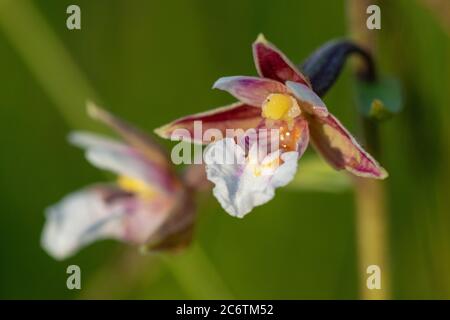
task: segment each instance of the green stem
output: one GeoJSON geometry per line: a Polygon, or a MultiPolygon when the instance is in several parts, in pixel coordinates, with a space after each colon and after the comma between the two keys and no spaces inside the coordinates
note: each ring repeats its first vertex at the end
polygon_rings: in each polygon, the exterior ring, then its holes
{"type": "Polygon", "coordinates": [[[189,249],[181,255],[177,255],[173,256],[165,255],[164,259],[169,269],[177,280],[178,284],[182,287],[190,299],[232,299],[233,296],[227,287],[214,266],[202,248],[198,243],[193,243],[189,249]]]}
{"type": "Polygon", "coordinates": [[[80,126],[95,127],[90,125],[85,110],[85,103],[88,98],[93,99],[97,98],[94,91],[84,75],[71,58],[70,54],[64,47],[35,6],[29,0],[0,0],[0,26],[9,40],[32,74],[38,81],[67,123],[75,127],[80,126]]]}
{"type": "Polygon", "coordinates": [[[390,299],[390,275],[388,265],[388,242],[387,237],[388,233],[387,226],[387,215],[385,193],[383,185],[379,181],[360,178],[355,179],[355,192],[357,215],[356,217],[358,258],[358,263],[360,290],[360,295],[362,299],[390,299]],[[370,289],[367,285],[367,280],[369,276],[367,269],[370,265],[375,265],[379,267],[381,272],[381,289],[370,289]]]}
{"type": "MultiPolygon", "coordinates": [[[[390,277],[388,245],[388,216],[384,186],[383,182],[375,180],[360,178],[355,178],[356,217],[359,281],[360,295],[361,299],[390,299],[390,277]],[[372,265],[377,265],[381,271],[381,289],[369,289],[367,282],[368,277],[367,268],[372,265]]],[[[376,1],[369,0],[348,0],[349,30],[354,41],[366,50],[372,57],[375,51],[376,38],[374,30],[367,29],[366,24],[367,15],[366,11],[367,7],[376,1]]],[[[368,151],[378,158],[380,150],[378,123],[360,115],[363,130],[362,138],[368,151]]],[[[361,80],[370,81],[377,80],[370,76],[364,76],[364,72],[368,69],[364,64],[364,60],[357,60],[354,65],[354,73],[361,80]]]]}

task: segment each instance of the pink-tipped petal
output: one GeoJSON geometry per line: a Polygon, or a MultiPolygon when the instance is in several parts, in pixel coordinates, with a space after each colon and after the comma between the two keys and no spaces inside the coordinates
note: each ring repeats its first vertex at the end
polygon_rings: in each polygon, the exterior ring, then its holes
{"type": "Polygon", "coordinates": [[[302,83],[308,86],[311,86],[307,79],[283,53],[272,44],[267,41],[261,34],[254,43],[253,46],[253,54],[255,63],[258,73],[261,77],[269,78],[283,83],[287,81],[293,81],[302,83]]]}
{"type": "Polygon", "coordinates": [[[215,88],[223,90],[228,92],[242,102],[257,107],[261,107],[261,106],[269,95],[273,93],[286,93],[287,91],[285,85],[277,81],[265,78],[242,76],[232,76],[230,77],[223,77],[217,80],[213,86],[215,88]]]}
{"type": "Polygon", "coordinates": [[[370,155],[358,144],[354,138],[336,118],[330,112],[327,117],[323,118],[317,117],[312,117],[309,121],[309,128],[311,141],[318,152],[336,169],[344,169],[358,176],[379,179],[383,179],[388,176],[387,172],[381,167],[375,159],[370,155]]]}
{"type": "Polygon", "coordinates": [[[240,129],[245,130],[257,127],[262,120],[261,113],[261,108],[255,107],[245,104],[239,102],[225,107],[214,109],[210,111],[187,116],[176,120],[166,125],[155,130],[156,133],[163,138],[187,141],[206,144],[213,142],[203,134],[209,129],[216,131],[222,138],[226,136],[226,129],[240,129]]]}
{"type": "Polygon", "coordinates": [[[287,81],[286,86],[290,91],[300,102],[300,106],[306,109],[306,111],[310,113],[315,114],[321,117],[325,117],[329,114],[326,105],[322,100],[312,89],[305,85],[297,82],[287,81]]]}

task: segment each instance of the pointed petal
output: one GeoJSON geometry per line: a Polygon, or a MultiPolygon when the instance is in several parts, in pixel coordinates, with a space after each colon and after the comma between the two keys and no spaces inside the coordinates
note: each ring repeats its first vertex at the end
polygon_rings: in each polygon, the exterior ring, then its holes
{"type": "Polygon", "coordinates": [[[57,259],[64,259],[74,254],[81,248],[95,241],[103,239],[114,239],[137,244],[145,242],[148,238],[164,221],[173,204],[166,199],[158,198],[151,200],[143,200],[112,185],[95,185],[70,194],[46,211],[46,222],[43,229],[41,240],[42,247],[52,256],[57,259]]]}
{"type": "Polygon", "coordinates": [[[301,107],[305,108],[309,113],[315,114],[322,117],[326,117],[328,115],[328,111],[326,105],[318,95],[306,85],[299,83],[290,81],[286,81],[286,85],[292,93],[300,102],[301,107]]]}
{"type": "Polygon", "coordinates": [[[271,200],[274,196],[275,188],[285,185],[290,182],[293,178],[297,169],[298,153],[293,151],[281,154],[277,151],[266,156],[261,162],[255,163],[245,158],[243,149],[232,139],[224,139],[209,145],[205,153],[206,170],[208,179],[215,184],[213,191],[214,196],[217,198],[224,210],[233,216],[241,218],[247,214],[255,207],[263,204],[271,200]],[[224,155],[228,159],[236,158],[234,163],[217,161],[221,159],[216,155],[224,155]],[[280,166],[279,157],[281,157],[282,163],[280,166]]]}
{"type": "Polygon", "coordinates": [[[214,109],[210,111],[187,116],[176,120],[154,131],[163,138],[173,138],[173,140],[180,140],[180,135],[185,140],[197,143],[210,143],[211,141],[205,138],[203,134],[206,130],[210,129],[217,130],[224,138],[226,133],[226,129],[241,129],[246,130],[250,128],[255,128],[262,121],[261,114],[261,108],[254,107],[240,102],[225,107],[214,109]]]}
{"type": "Polygon", "coordinates": [[[386,178],[388,174],[356,141],[354,138],[336,118],[330,113],[326,118],[313,117],[309,122],[309,128],[312,143],[318,152],[336,169],[344,169],[358,176],[380,179],[386,178]]]}
{"type": "Polygon", "coordinates": [[[258,73],[261,77],[269,78],[283,83],[286,81],[295,81],[306,85],[310,87],[309,81],[282,52],[266,40],[263,35],[259,35],[253,46],[253,54],[255,63],[258,73]]]}
{"type": "Polygon", "coordinates": [[[260,108],[270,93],[283,93],[287,92],[285,85],[280,82],[265,78],[242,76],[233,76],[229,77],[223,77],[217,80],[212,87],[226,91],[242,102],[260,108]]]}
{"type": "Polygon", "coordinates": [[[143,182],[164,192],[172,193],[176,186],[176,182],[173,175],[151,161],[138,150],[116,141],[99,135],[82,132],[73,132],[69,137],[69,142],[86,150],[86,157],[89,162],[98,168],[111,171],[119,175],[130,177],[143,182]]]}
{"type": "Polygon", "coordinates": [[[92,102],[88,102],[87,107],[88,113],[91,117],[100,121],[107,125],[114,130],[129,144],[139,150],[154,163],[162,168],[166,168],[166,170],[170,170],[170,164],[168,156],[163,148],[147,135],[128,123],[102,108],[96,105],[92,102]]]}

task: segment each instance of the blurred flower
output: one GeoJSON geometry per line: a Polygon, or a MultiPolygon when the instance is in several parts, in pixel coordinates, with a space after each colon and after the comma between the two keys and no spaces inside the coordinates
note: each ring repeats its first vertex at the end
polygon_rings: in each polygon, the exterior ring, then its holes
{"type": "Polygon", "coordinates": [[[209,143],[203,136],[198,141],[198,135],[194,135],[194,122],[201,121],[203,129],[217,128],[226,136],[225,129],[276,129],[279,133],[279,149],[263,156],[250,145],[248,152],[239,146],[234,139],[227,138],[211,143],[205,152],[207,178],[215,184],[213,193],[225,210],[233,216],[242,217],[256,206],[266,203],[273,198],[275,188],[288,184],[292,179],[297,169],[297,159],[302,156],[310,140],[317,151],[336,169],[344,169],[358,176],[379,179],[387,177],[386,171],[363,149],[343,126],[327,109],[324,103],[313,90],[309,81],[279,49],[267,42],[261,34],[253,45],[254,58],[259,77],[239,76],[220,78],[212,87],[227,91],[239,100],[238,103],[210,111],[181,118],[156,130],[159,135],[165,138],[171,137],[178,128],[189,131],[192,142],[209,143]],[[233,164],[225,164],[215,160],[214,155],[218,153],[231,154],[237,161],[233,164]]]}
{"type": "Polygon", "coordinates": [[[97,240],[110,238],[142,246],[146,250],[173,249],[184,246],[190,241],[195,214],[191,198],[192,189],[184,184],[174,171],[164,151],[147,136],[128,124],[102,109],[90,104],[87,109],[91,116],[105,123],[115,130],[126,142],[122,142],[90,133],[75,132],[70,135],[69,139],[71,143],[84,149],[89,162],[98,168],[110,171],[118,175],[116,182],[94,184],[66,196],[61,201],[46,210],[46,222],[43,230],[41,242],[44,249],[56,259],[63,259],[74,254],[81,248],[97,240]]]}

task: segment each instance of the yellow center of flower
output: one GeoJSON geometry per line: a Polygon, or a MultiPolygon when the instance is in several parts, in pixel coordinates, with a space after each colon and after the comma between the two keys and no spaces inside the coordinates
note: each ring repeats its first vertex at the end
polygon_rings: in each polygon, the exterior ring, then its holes
{"type": "Polygon", "coordinates": [[[292,96],[285,94],[274,93],[269,95],[265,101],[262,106],[262,116],[268,119],[275,120],[285,120],[290,121],[301,113],[300,109],[296,101],[292,96]]]}
{"type": "Polygon", "coordinates": [[[140,180],[126,176],[119,176],[117,182],[120,188],[121,188],[125,191],[132,193],[136,193],[144,197],[150,197],[154,196],[155,192],[150,186],[141,180],[140,180]]]}

